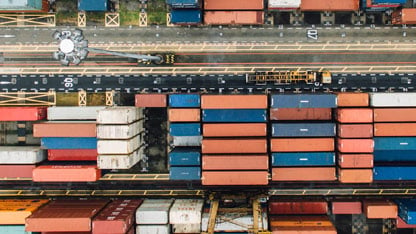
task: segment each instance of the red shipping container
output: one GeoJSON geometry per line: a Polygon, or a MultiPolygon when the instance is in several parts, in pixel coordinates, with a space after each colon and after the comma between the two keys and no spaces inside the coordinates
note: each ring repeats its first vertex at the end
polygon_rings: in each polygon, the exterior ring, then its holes
{"type": "Polygon", "coordinates": [[[96,216],[92,222],[92,234],[123,234],[127,232],[135,223],[135,214],[137,209],[143,201],[141,200],[116,200],[109,204],[96,216]]]}
{"type": "Polygon", "coordinates": [[[267,153],[267,139],[202,139],[202,145],[201,149],[203,154],[215,154],[236,153],[267,153]]]}
{"type": "Polygon", "coordinates": [[[342,168],[372,168],[374,163],[374,158],[373,154],[339,154],[338,157],[338,165],[342,168]]]}
{"type": "Polygon", "coordinates": [[[372,169],[340,169],[338,173],[339,177],[339,181],[342,183],[371,183],[373,180],[373,173],[372,169]]]}
{"type": "Polygon", "coordinates": [[[274,109],[270,109],[270,119],[273,120],[327,120],[331,120],[332,116],[332,109],[330,108],[276,108],[274,109]]]}
{"type": "Polygon", "coordinates": [[[338,124],[338,128],[337,135],[342,138],[372,138],[373,136],[373,125],[371,124],[338,124]]]}
{"type": "Polygon", "coordinates": [[[396,219],[398,214],[398,208],[396,204],[387,200],[375,200],[371,201],[364,201],[363,204],[364,213],[365,213],[367,218],[372,219],[396,219]]]}
{"type": "Polygon", "coordinates": [[[0,107],[0,121],[34,121],[46,119],[47,115],[47,107],[0,107]]]}
{"type": "Polygon", "coordinates": [[[333,201],[331,202],[332,208],[332,214],[361,214],[362,212],[362,203],[359,201],[333,201]]]}
{"type": "Polygon", "coordinates": [[[310,167],[306,168],[302,167],[290,167],[286,168],[272,168],[272,181],[336,181],[335,168],[333,167],[310,167]]]}
{"type": "Polygon", "coordinates": [[[138,107],[146,107],[144,108],[151,107],[166,107],[167,105],[167,99],[166,94],[136,94],[135,97],[135,106],[138,107]]]}
{"type": "MultiPolygon", "coordinates": [[[[201,109],[268,109],[268,95],[201,95],[201,109]]],[[[223,2],[229,2],[227,1],[220,1],[223,2]]]]}
{"type": "Polygon", "coordinates": [[[318,200],[302,201],[280,200],[270,200],[269,203],[269,214],[278,215],[296,214],[301,215],[323,214],[327,214],[328,210],[328,205],[326,201],[322,200],[318,200]]]}
{"type": "Polygon", "coordinates": [[[361,107],[369,106],[369,97],[368,93],[360,93],[344,92],[340,92],[342,93],[337,93],[337,106],[340,107],[361,107]]]}
{"type": "Polygon", "coordinates": [[[270,216],[269,218],[271,227],[291,227],[289,226],[298,227],[310,227],[327,226],[331,227],[333,225],[328,216],[324,215],[298,215],[294,216],[290,215],[281,215],[277,216],[270,216]]]}
{"type": "Polygon", "coordinates": [[[268,170],[268,164],[269,158],[267,154],[265,155],[216,155],[212,156],[204,155],[202,157],[202,169],[205,170],[268,170]]]}
{"type": "Polygon", "coordinates": [[[303,152],[324,151],[334,151],[334,138],[275,138],[270,140],[271,144],[271,152],[303,152]]]}
{"type": "Polygon", "coordinates": [[[320,11],[318,12],[327,11],[358,11],[359,9],[359,0],[318,0],[320,1],[312,0],[302,0],[301,3],[301,11],[320,11]]]}
{"type": "Polygon", "coordinates": [[[272,234],[337,234],[336,228],[332,226],[309,226],[297,227],[290,226],[286,227],[272,227],[272,234]]]}
{"type": "Polygon", "coordinates": [[[374,122],[416,122],[416,108],[375,108],[373,109],[374,115],[374,122]]]}
{"type": "Polygon", "coordinates": [[[268,171],[203,171],[201,181],[202,179],[202,185],[268,185],[268,171]]]}
{"type": "Polygon", "coordinates": [[[373,139],[344,139],[338,138],[338,149],[340,152],[347,153],[372,153],[374,149],[374,143],[373,139]]]}
{"type": "Polygon", "coordinates": [[[412,229],[416,228],[416,224],[408,224],[403,220],[399,217],[397,217],[397,228],[400,229],[412,229]]]}
{"type": "Polygon", "coordinates": [[[208,25],[258,25],[264,23],[264,11],[205,11],[204,16],[204,23],[208,25]]]}
{"type": "Polygon", "coordinates": [[[56,121],[52,122],[36,123],[33,126],[33,136],[36,137],[96,137],[96,122],[86,121],[56,121]]]}
{"type": "Polygon", "coordinates": [[[375,123],[374,126],[374,136],[416,136],[416,123],[375,123]]]}
{"type": "Polygon", "coordinates": [[[53,149],[48,150],[48,160],[53,161],[96,161],[98,156],[98,153],[96,149],[54,149],[53,149]]]}
{"type": "Polygon", "coordinates": [[[249,0],[251,1],[243,0],[229,0],[225,1],[221,0],[205,0],[204,3],[204,9],[207,10],[263,10],[264,8],[263,0],[249,0]]]}
{"type": "Polygon", "coordinates": [[[224,137],[245,136],[267,136],[267,123],[221,123],[219,124],[203,124],[203,136],[210,137],[224,137]]]}
{"type": "Polygon", "coordinates": [[[0,165],[0,178],[26,178],[31,179],[32,177],[32,172],[35,167],[36,169],[36,165],[0,165]]]}
{"type": "Polygon", "coordinates": [[[101,170],[98,169],[96,165],[74,165],[68,166],[46,165],[42,165],[44,166],[39,166],[33,169],[33,181],[38,182],[90,182],[97,181],[101,176],[101,170]]]}
{"type": "Polygon", "coordinates": [[[373,121],[373,110],[369,108],[350,108],[346,109],[344,108],[340,108],[337,110],[337,114],[336,119],[341,123],[372,123],[373,121]]]}

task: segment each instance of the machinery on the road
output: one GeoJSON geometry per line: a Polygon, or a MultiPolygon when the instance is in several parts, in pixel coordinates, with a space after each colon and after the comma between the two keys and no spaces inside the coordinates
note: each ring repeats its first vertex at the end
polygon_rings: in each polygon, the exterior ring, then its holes
{"type": "Polygon", "coordinates": [[[307,84],[313,84],[317,86],[324,84],[330,84],[332,81],[332,77],[330,71],[317,71],[308,70],[304,71],[266,71],[256,72],[252,74],[246,74],[246,83],[254,83],[258,85],[265,85],[270,82],[278,85],[286,85],[299,83],[304,82],[307,84]]]}

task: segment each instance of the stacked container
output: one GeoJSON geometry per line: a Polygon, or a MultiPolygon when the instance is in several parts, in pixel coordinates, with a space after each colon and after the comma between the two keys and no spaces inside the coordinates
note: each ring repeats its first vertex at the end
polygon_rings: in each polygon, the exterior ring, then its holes
{"type": "Polygon", "coordinates": [[[277,94],[271,96],[271,101],[270,118],[273,122],[271,126],[271,132],[270,147],[272,154],[272,181],[331,181],[336,180],[335,173],[335,157],[334,148],[335,124],[331,122],[332,108],[336,108],[336,96],[332,94],[299,94],[293,95],[277,94]]]}
{"type": "Polygon", "coordinates": [[[171,10],[171,22],[172,24],[181,25],[196,25],[201,23],[202,21],[202,15],[200,7],[201,7],[201,1],[199,0],[167,0],[167,4],[170,6],[171,10]]]}
{"type": "Polygon", "coordinates": [[[373,180],[372,170],[373,166],[373,151],[374,147],[373,136],[373,110],[369,106],[369,98],[368,93],[337,93],[338,102],[338,106],[336,118],[338,122],[338,137],[337,141],[338,151],[338,164],[339,166],[338,175],[340,183],[371,183],[373,180]]]}
{"type": "Polygon", "coordinates": [[[203,209],[204,201],[199,199],[177,199],[172,206],[169,213],[169,221],[172,226],[172,233],[201,233],[202,209],[203,209]]]}
{"type": "Polygon", "coordinates": [[[171,199],[145,199],[136,212],[136,221],[137,225],[136,228],[136,233],[143,234],[171,234],[171,227],[169,224],[169,213],[173,200],[171,199]]]}
{"type": "Polygon", "coordinates": [[[416,107],[416,94],[412,93],[370,93],[371,104],[374,108],[374,136],[375,145],[374,158],[376,165],[374,168],[374,180],[416,180],[416,107]]]}
{"type": "Polygon", "coordinates": [[[202,154],[202,172],[202,185],[268,185],[268,179],[267,132],[267,95],[203,95],[201,100],[203,127],[202,154]]]}
{"type": "Polygon", "coordinates": [[[170,135],[173,139],[173,149],[169,152],[170,174],[170,180],[200,180],[201,175],[200,162],[201,155],[200,152],[201,137],[200,110],[200,94],[171,94],[169,97],[169,109],[168,113],[169,125],[169,131],[170,135]]]}
{"type": "Polygon", "coordinates": [[[211,25],[256,25],[264,23],[264,0],[253,0],[249,1],[243,0],[229,0],[225,1],[221,0],[204,0],[204,24],[211,25]]]}
{"type": "Polygon", "coordinates": [[[99,156],[97,161],[99,169],[129,169],[135,165],[144,158],[143,129],[143,109],[135,107],[109,107],[99,111],[97,121],[97,135],[98,139],[97,146],[99,156]]]}

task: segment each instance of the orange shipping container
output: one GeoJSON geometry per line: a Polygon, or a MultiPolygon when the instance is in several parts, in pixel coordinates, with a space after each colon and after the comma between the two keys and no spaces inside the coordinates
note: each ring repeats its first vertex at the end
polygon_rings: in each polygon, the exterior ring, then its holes
{"type": "Polygon", "coordinates": [[[372,219],[396,219],[398,214],[398,208],[396,204],[387,200],[376,200],[372,201],[365,201],[363,202],[364,214],[365,212],[367,218],[372,219]]]}
{"type": "Polygon", "coordinates": [[[267,95],[201,95],[201,108],[204,109],[268,109],[268,99],[267,95]]]}
{"type": "Polygon", "coordinates": [[[7,199],[3,200],[0,200],[0,225],[12,225],[25,224],[25,218],[29,216],[36,210],[40,207],[48,202],[50,200],[27,199],[18,199],[20,200],[12,199],[7,199]]]}
{"type": "Polygon", "coordinates": [[[374,113],[374,122],[416,122],[416,108],[375,108],[373,109],[374,113]]]}
{"type": "Polygon", "coordinates": [[[303,152],[324,151],[334,151],[334,138],[276,138],[271,140],[271,152],[303,152]]]}
{"type": "Polygon", "coordinates": [[[392,13],[392,23],[395,24],[416,24],[416,8],[402,8],[404,9],[397,10],[392,13]]]}
{"type": "Polygon", "coordinates": [[[335,227],[331,226],[312,226],[294,227],[290,226],[284,227],[273,227],[272,225],[272,234],[337,234],[335,227]]]}
{"type": "Polygon", "coordinates": [[[339,154],[338,157],[338,165],[342,168],[372,168],[373,166],[373,162],[374,158],[373,154],[339,154]]]}
{"type": "Polygon", "coordinates": [[[200,120],[200,109],[184,109],[178,108],[176,109],[169,109],[168,113],[169,121],[172,122],[199,122],[200,120]]]}
{"type": "Polygon", "coordinates": [[[373,139],[340,139],[339,137],[338,142],[338,149],[340,152],[347,153],[372,153],[374,149],[374,143],[373,139]]]}
{"type": "Polygon", "coordinates": [[[272,216],[269,218],[271,227],[314,227],[325,226],[329,227],[333,226],[332,222],[329,220],[328,216],[319,215],[318,217],[317,215],[311,216],[284,216],[278,215],[280,216],[272,216]]]}
{"type": "Polygon", "coordinates": [[[203,154],[214,154],[235,153],[267,153],[267,143],[266,139],[202,139],[202,145],[201,149],[203,154]]]}
{"type": "Polygon", "coordinates": [[[231,124],[225,123],[227,124],[203,124],[203,136],[208,137],[224,137],[245,136],[267,136],[267,127],[266,123],[241,123],[231,124]]]}
{"type": "Polygon", "coordinates": [[[263,10],[264,7],[263,0],[249,0],[251,1],[243,0],[225,0],[227,1],[221,0],[205,0],[204,3],[204,10],[263,10]]]}
{"type": "Polygon", "coordinates": [[[310,167],[306,168],[300,167],[295,167],[291,168],[272,168],[272,181],[332,181],[336,180],[335,169],[334,167],[310,167]]]}
{"type": "Polygon", "coordinates": [[[314,0],[302,0],[301,3],[301,11],[355,11],[359,10],[359,0],[318,0],[320,1],[314,0]]]}
{"type": "Polygon", "coordinates": [[[368,93],[358,93],[344,92],[340,92],[342,93],[337,93],[337,106],[342,107],[361,107],[369,106],[369,97],[368,93]]]}
{"type": "Polygon", "coordinates": [[[146,107],[144,108],[151,107],[166,107],[167,105],[167,99],[166,94],[136,94],[135,97],[135,106],[138,107],[146,107]]]}
{"type": "Polygon", "coordinates": [[[339,177],[339,181],[342,183],[371,183],[373,180],[373,173],[372,169],[340,169],[338,173],[339,177]]]}
{"type": "Polygon", "coordinates": [[[80,166],[76,165],[72,166],[58,166],[44,165],[36,167],[33,171],[33,181],[38,182],[90,182],[97,181],[101,176],[101,171],[95,166],[88,166],[84,165],[80,166]]]}
{"type": "Polygon", "coordinates": [[[55,122],[35,123],[33,126],[33,136],[36,137],[96,137],[96,122],[84,121],[86,122],[80,121],[59,121],[55,122]]]}
{"type": "Polygon", "coordinates": [[[273,109],[270,109],[270,119],[273,120],[331,120],[332,116],[332,109],[330,108],[277,108],[273,109]]]}
{"type": "Polygon", "coordinates": [[[345,109],[341,108],[337,110],[337,114],[336,119],[341,123],[372,123],[373,121],[373,110],[368,108],[357,108],[345,109]]]}
{"type": "Polygon", "coordinates": [[[374,126],[374,136],[416,136],[416,123],[375,123],[374,126]]]}
{"type": "Polygon", "coordinates": [[[203,171],[201,181],[202,179],[202,185],[268,185],[268,171],[203,171]]]}
{"type": "Polygon", "coordinates": [[[264,20],[264,16],[263,11],[205,11],[204,16],[204,23],[210,25],[252,25],[263,24],[264,20]]]}
{"type": "Polygon", "coordinates": [[[338,124],[338,128],[337,135],[342,138],[372,138],[373,136],[373,125],[371,124],[338,124]]]}
{"type": "Polygon", "coordinates": [[[202,169],[205,170],[268,170],[268,162],[269,160],[268,155],[217,155],[213,156],[203,155],[202,158],[202,169]]]}

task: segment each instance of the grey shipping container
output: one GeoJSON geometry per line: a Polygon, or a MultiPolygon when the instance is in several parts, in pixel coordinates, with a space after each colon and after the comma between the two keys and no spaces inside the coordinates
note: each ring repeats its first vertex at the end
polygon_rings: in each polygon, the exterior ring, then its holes
{"type": "Polygon", "coordinates": [[[314,137],[328,137],[335,136],[336,132],[336,128],[334,123],[276,123],[272,125],[272,137],[303,137],[307,136],[314,137]]]}
{"type": "Polygon", "coordinates": [[[276,94],[271,96],[271,107],[274,108],[333,108],[337,107],[337,102],[336,95],[332,94],[296,94],[292,95],[284,94],[276,94]]]}
{"type": "Polygon", "coordinates": [[[98,111],[107,108],[104,106],[87,106],[83,107],[48,107],[47,112],[47,119],[50,120],[96,120],[98,115],[98,111]]]}

